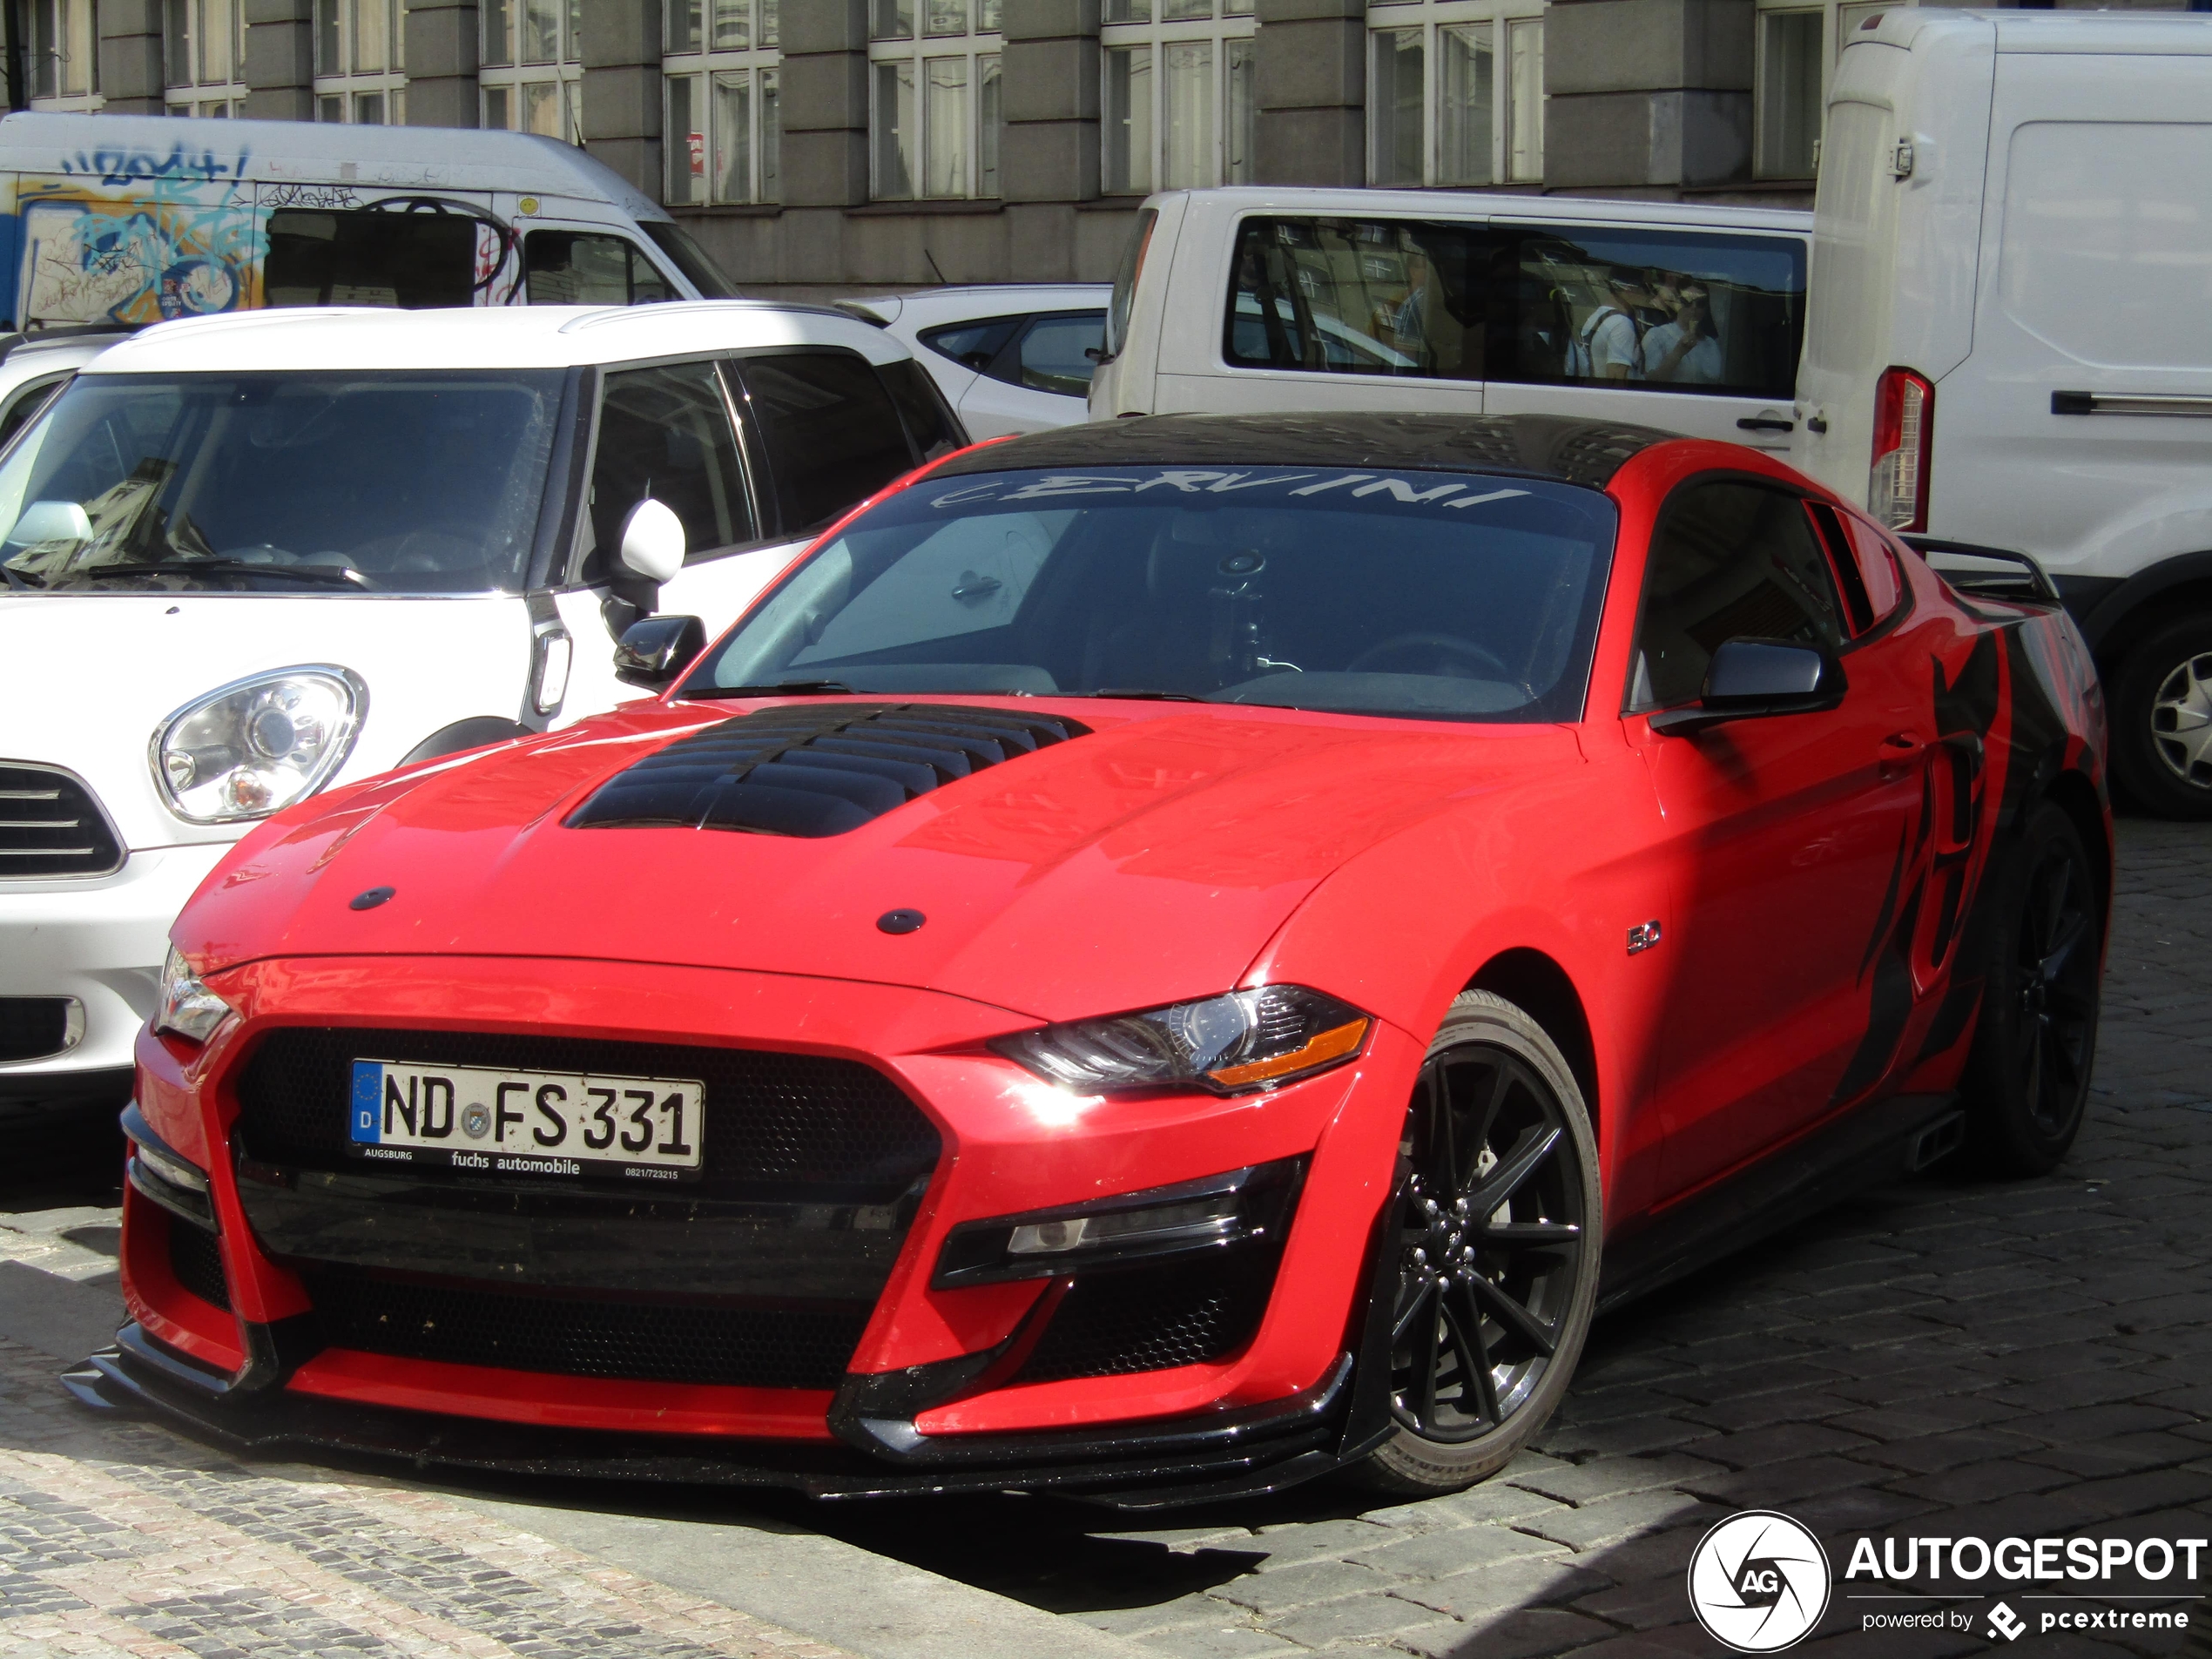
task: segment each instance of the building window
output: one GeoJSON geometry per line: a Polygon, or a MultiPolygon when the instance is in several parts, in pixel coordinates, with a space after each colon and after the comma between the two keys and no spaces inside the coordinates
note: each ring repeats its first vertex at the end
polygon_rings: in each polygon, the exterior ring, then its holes
{"type": "Polygon", "coordinates": [[[582,144],[581,99],[583,76],[581,51],[582,0],[485,0],[479,10],[482,42],[478,77],[484,127],[525,132],[573,144],[582,144]]]}
{"type": "Polygon", "coordinates": [[[1891,7],[1871,0],[1808,6],[1797,0],[1759,0],[1756,62],[1754,172],[1762,179],[1807,179],[1816,172],[1828,85],[1841,49],[1861,23],[1891,7]]]}
{"type": "Polygon", "coordinates": [[[769,203],[779,200],[779,67],[778,0],[666,0],[664,44],[666,202],[671,205],[769,203]]]}
{"type": "Polygon", "coordinates": [[[30,0],[32,109],[85,111],[101,109],[98,64],[98,31],[95,0],[30,0]]]}
{"type": "Polygon", "coordinates": [[[404,70],[401,0],[315,0],[315,92],[318,120],[328,123],[397,125],[404,122],[404,70]]]}
{"type": "Polygon", "coordinates": [[[1542,16],[1537,0],[1378,0],[1370,8],[1369,178],[1376,185],[1455,186],[1541,182],[1544,118],[1542,16]]]}
{"type": "Polygon", "coordinates": [[[1103,67],[1102,186],[1106,193],[1143,195],[1153,191],[1254,182],[1256,49],[1251,0],[1107,0],[1101,37],[1103,67]]]}
{"type": "Polygon", "coordinates": [[[995,198],[999,196],[1001,0],[870,0],[872,195],[880,199],[928,198],[995,198]]]}
{"type": "Polygon", "coordinates": [[[245,0],[166,0],[163,20],[167,111],[171,115],[226,118],[241,114],[246,91],[244,80],[245,0]]]}

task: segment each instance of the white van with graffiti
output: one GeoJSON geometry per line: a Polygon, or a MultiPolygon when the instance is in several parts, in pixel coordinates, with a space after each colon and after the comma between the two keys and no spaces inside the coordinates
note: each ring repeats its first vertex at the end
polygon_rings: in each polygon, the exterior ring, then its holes
{"type": "Polygon", "coordinates": [[[29,112],[0,118],[0,272],[8,273],[0,327],[32,330],[71,324],[136,325],[266,307],[370,306],[413,309],[527,303],[618,305],[732,295],[729,283],[659,206],[579,150],[531,134],[463,130],[29,112]]]}

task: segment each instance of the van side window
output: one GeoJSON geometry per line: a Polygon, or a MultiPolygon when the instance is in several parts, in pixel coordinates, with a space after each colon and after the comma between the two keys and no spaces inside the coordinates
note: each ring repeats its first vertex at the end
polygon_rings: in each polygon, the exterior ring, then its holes
{"type": "Polygon", "coordinates": [[[818,527],[915,464],[897,410],[874,368],[859,354],[842,350],[799,350],[745,358],[738,366],[752,419],[766,447],[782,505],[782,529],[789,535],[818,527]]]}
{"type": "Polygon", "coordinates": [[[1825,555],[1800,498],[1780,490],[1750,483],[1716,482],[1685,485],[1665,504],[1647,566],[1635,641],[1630,709],[1663,708],[1697,699],[1712,655],[1721,644],[1736,637],[1790,640],[1837,650],[1843,638],[1839,599],[1825,555]]]}
{"type": "Polygon", "coordinates": [[[1788,399],[1792,395],[1804,318],[1805,253],[1800,239],[1772,235],[1601,226],[1550,226],[1253,217],[1240,226],[1224,332],[1224,361],[1233,366],[1443,379],[1602,385],[1788,399]]]}
{"type": "Polygon", "coordinates": [[[524,239],[525,287],[527,304],[625,305],[660,302],[678,298],[660,273],[631,240],[617,235],[553,229],[534,229],[524,239]]]}
{"type": "Polygon", "coordinates": [[[480,221],[462,213],[277,209],[269,213],[264,276],[265,302],[271,307],[340,305],[428,308],[468,307],[474,302],[480,221]]]}
{"type": "Polygon", "coordinates": [[[597,550],[595,572],[613,557],[628,512],[649,496],[668,506],[685,524],[688,563],[759,536],[747,497],[743,469],[714,367],[709,362],[691,362],[611,373],[604,378],[590,505],[597,550]]]}

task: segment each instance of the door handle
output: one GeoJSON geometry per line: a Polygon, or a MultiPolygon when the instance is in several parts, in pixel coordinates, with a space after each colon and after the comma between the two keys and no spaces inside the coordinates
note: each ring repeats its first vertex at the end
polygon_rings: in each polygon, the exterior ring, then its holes
{"type": "Polygon", "coordinates": [[[1882,776],[1892,779],[1902,775],[1912,766],[1925,748],[1925,741],[1916,734],[1909,732],[1893,732],[1881,740],[1878,759],[1878,768],[1882,776]]]}
{"type": "Polygon", "coordinates": [[[1736,425],[1742,429],[1757,431],[1769,431],[1786,433],[1794,430],[1794,421],[1770,416],[1749,416],[1737,419],[1736,425]]]}

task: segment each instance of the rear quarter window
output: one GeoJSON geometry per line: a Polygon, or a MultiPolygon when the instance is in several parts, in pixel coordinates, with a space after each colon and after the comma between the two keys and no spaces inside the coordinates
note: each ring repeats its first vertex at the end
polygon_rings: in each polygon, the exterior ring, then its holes
{"type": "Polygon", "coordinates": [[[819,528],[874,490],[911,469],[915,462],[898,408],[873,367],[856,353],[833,349],[781,352],[744,359],[738,367],[752,414],[767,451],[787,535],[819,528]]]}

